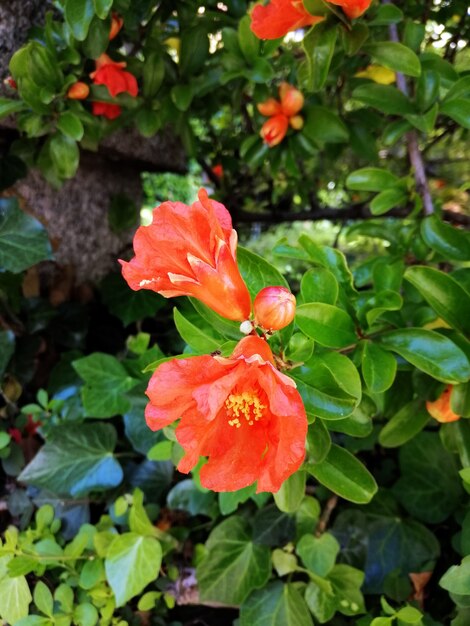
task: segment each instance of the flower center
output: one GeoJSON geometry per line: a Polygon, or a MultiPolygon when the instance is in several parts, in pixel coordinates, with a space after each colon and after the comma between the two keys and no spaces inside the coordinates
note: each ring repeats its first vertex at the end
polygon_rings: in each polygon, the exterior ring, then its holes
{"type": "Polygon", "coordinates": [[[268,407],[266,405],[262,404],[258,396],[255,392],[246,391],[242,393],[229,395],[225,402],[225,406],[230,418],[228,421],[229,425],[237,428],[241,427],[243,417],[245,419],[249,426],[251,426],[262,418],[264,410],[268,407]]]}

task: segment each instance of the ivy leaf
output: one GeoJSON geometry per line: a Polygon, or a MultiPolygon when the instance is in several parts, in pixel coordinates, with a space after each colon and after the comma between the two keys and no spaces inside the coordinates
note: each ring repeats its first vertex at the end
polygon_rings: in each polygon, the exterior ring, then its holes
{"type": "Polygon", "coordinates": [[[285,584],[277,581],[250,595],[247,601],[241,606],[240,617],[240,626],[313,626],[313,622],[309,611],[301,595],[292,584],[285,584]]]}
{"type": "Polygon", "coordinates": [[[122,468],[113,455],[117,437],[114,427],[108,424],[97,423],[91,428],[86,428],[80,424],[65,424],[57,427],[52,430],[46,443],[35,457],[23,470],[18,479],[23,482],[47,489],[56,494],[70,494],[75,497],[84,495],[94,490],[101,490],[111,488],[120,484],[123,476],[122,468]]]}
{"type": "Polygon", "coordinates": [[[111,543],[106,554],[105,565],[106,576],[115,596],[117,607],[123,606],[127,601],[142,592],[146,586],[157,578],[160,569],[162,557],[162,549],[157,539],[149,536],[143,536],[133,532],[128,532],[116,537],[111,543]]]}
{"type": "Polygon", "coordinates": [[[149,317],[153,317],[159,309],[165,305],[165,299],[157,293],[147,290],[134,291],[129,288],[121,275],[117,274],[110,274],[101,282],[101,295],[104,303],[112,314],[119,318],[126,327],[133,322],[149,317]]]}
{"type": "Polygon", "coordinates": [[[45,228],[37,220],[20,210],[16,199],[10,198],[0,198],[0,268],[14,273],[18,273],[43,260],[52,258],[51,248],[45,228]]]}
{"type": "Polygon", "coordinates": [[[130,400],[123,395],[137,385],[139,381],[129,376],[122,364],[113,356],[97,352],[72,362],[75,370],[84,381],[85,385],[82,390],[82,399],[88,417],[97,417],[104,418],[126,413],[130,407],[130,400]]]}
{"type": "Polygon", "coordinates": [[[211,534],[206,544],[208,553],[197,569],[197,576],[200,588],[201,600],[208,601],[215,601],[227,604],[241,604],[253,590],[264,586],[270,578],[271,569],[270,551],[268,547],[254,544],[250,538],[247,522],[239,517],[232,517],[222,522],[211,534]]]}

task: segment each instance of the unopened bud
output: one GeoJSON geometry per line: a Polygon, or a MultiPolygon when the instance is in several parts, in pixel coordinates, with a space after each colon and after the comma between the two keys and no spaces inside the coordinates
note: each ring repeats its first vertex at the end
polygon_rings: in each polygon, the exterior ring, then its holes
{"type": "Polygon", "coordinates": [[[450,406],[451,395],[453,386],[449,384],[439,397],[438,399],[432,402],[427,400],[426,405],[426,409],[433,418],[442,423],[447,423],[456,421],[460,419],[460,416],[455,413],[450,406]]]}
{"type": "Polygon", "coordinates": [[[257,104],[258,111],[264,116],[269,117],[282,113],[282,110],[280,102],[273,98],[270,98],[265,101],[257,104]]]}
{"type": "Polygon", "coordinates": [[[5,85],[12,89],[17,90],[17,84],[15,80],[14,80],[12,76],[8,76],[3,81],[5,85]]]}
{"type": "Polygon", "coordinates": [[[112,14],[110,30],[109,35],[109,39],[110,41],[114,39],[118,34],[122,28],[124,20],[123,19],[120,15],[115,12],[112,13],[112,14]]]}
{"type": "Polygon", "coordinates": [[[291,117],[289,120],[290,126],[295,130],[299,130],[303,128],[304,122],[303,117],[299,115],[298,115],[291,117]]]}
{"type": "Polygon", "coordinates": [[[279,330],[291,323],[295,316],[296,302],[295,296],[286,288],[281,286],[271,286],[263,289],[258,293],[254,301],[254,311],[256,323],[266,330],[279,330]]]}
{"type": "Polygon", "coordinates": [[[279,89],[282,111],[286,116],[291,117],[297,114],[302,108],[304,104],[304,96],[298,89],[286,83],[282,83],[279,89]]]}
{"type": "Polygon", "coordinates": [[[249,335],[253,330],[253,324],[248,319],[240,324],[240,331],[242,334],[249,335]]]}
{"type": "Polygon", "coordinates": [[[78,81],[69,88],[67,92],[67,96],[69,99],[82,100],[87,98],[89,94],[90,90],[89,86],[85,82],[78,81]]]}

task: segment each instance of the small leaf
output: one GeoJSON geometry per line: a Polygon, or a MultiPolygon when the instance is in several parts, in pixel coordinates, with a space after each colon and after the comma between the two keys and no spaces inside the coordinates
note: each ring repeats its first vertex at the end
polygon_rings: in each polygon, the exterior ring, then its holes
{"type": "Polygon", "coordinates": [[[424,427],[429,420],[430,416],[424,405],[423,400],[414,400],[404,406],[388,421],[379,434],[379,443],[383,446],[388,448],[399,447],[417,435],[424,427]]]}
{"type": "Polygon", "coordinates": [[[372,167],[356,170],[349,174],[346,180],[346,184],[349,189],[360,191],[382,192],[382,191],[392,187],[398,183],[399,179],[394,174],[387,170],[372,167]]]}
{"type": "Polygon", "coordinates": [[[418,77],[421,73],[421,65],[418,57],[409,47],[397,42],[381,41],[366,44],[363,49],[366,53],[370,54],[373,59],[380,64],[391,69],[409,76],[418,77]]]}
{"type": "Polygon", "coordinates": [[[333,535],[329,533],[325,533],[318,537],[311,535],[304,535],[297,544],[296,551],[307,568],[312,572],[322,577],[326,577],[335,565],[336,559],[340,549],[340,545],[333,535]]]}
{"type": "Polygon", "coordinates": [[[470,260],[470,238],[468,233],[453,226],[446,224],[436,216],[432,215],[424,219],[421,224],[421,233],[424,240],[431,248],[446,258],[459,261],[466,261],[470,260]]]}
{"type": "Polygon", "coordinates": [[[374,393],[382,393],[391,387],[394,381],[396,373],[397,365],[396,359],[390,354],[375,343],[369,341],[364,344],[362,356],[362,370],[365,382],[370,391],[374,393]]]}
{"type": "Polygon", "coordinates": [[[358,341],[353,321],[347,313],[338,307],[323,303],[314,303],[298,306],[296,314],[296,322],[299,327],[305,334],[324,346],[335,348],[343,348],[358,341]]]}
{"type": "Polygon", "coordinates": [[[70,27],[75,38],[79,41],[84,41],[87,36],[89,27],[95,11],[94,8],[93,0],[66,0],[64,13],[66,22],[70,27]]]}
{"type": "Polygon", "coordinates": [[[353,98],[360,101],[381,111],[388,114],[397,115],[413,114],[415,111],[414,107],[408,98],[396,88],[390,85],[368,84],[364,84],[355,88],[352,94],[353,98]]]}
{"type": "Polygon", "coordinates": [[[291,584],[284,585],[279,580],[250,595],[248,599],[242,604],[240,612],[240,626],[313,626],[312,618],[304,601],[298,590],[291,584]]]}

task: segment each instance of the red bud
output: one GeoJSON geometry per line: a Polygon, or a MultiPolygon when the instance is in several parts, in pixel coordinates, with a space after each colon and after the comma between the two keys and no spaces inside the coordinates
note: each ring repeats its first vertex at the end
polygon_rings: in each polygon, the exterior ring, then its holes
{"type": "Polygon", "coordinates": [[[279,330],[285,327],[294,319],[296,307],[296,301],[295,297],[287,288],[280,286],[271,286],[263,289],[258,293],[254,301],[254,313],[257,324],[267,330],[279,330]]]}

